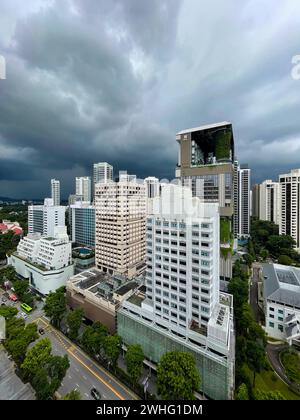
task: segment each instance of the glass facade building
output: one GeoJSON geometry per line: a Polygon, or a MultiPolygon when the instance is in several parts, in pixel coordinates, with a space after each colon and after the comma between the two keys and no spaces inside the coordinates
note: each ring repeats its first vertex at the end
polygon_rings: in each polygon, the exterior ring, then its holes
{"type": "Polygon", "coordinates": [[[79,207],[76,205],[70,207],[70,218],[71,232],[72,242],[79,245],[83,245],[95,248],[95,209],[93,206],[83,207],[79,207]]]}

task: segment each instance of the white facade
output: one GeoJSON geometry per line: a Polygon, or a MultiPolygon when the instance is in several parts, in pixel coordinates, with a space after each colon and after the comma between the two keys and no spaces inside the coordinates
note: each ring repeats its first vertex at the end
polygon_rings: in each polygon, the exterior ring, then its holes
{"type": "Polygon", "coordinates": [[[83,201],[87,202],[91,202],[91,178],[89,177],[76,177],[76,195],[78,196],[82,196],[83,201]]]}
{"type": "Polygon", "coordinates": [[[198,197],[193,198],[190,188],[173,185],[162,186],[161,197],[154,198],[153,214],[147,217],[146,232],[146,295],[139,293],[125,301],[118,312],[118,333],[126,344],[139,343],[152,366],[159,361],[162,354],[179,349],[193,353],[197,361],[202,360],[197,365],[205,392],[212,398],[219,396],[223,399],[231,399],[234,391],[234,337],[232,296],[219,292],[220,215],[218,203],[202,203],[198,197]],[[224,369],[224,374],[217,376],[218,369],[224,369]]]}
{"type": "Polygon", "coordinates": [[[106,162],[101,162],[99,163],[95,163],[93,166],[93,176],[94,188],[96,183],[101,182],[105,182],[112,181],[113,179],[113,166],[109,164],[106,162]]]}
{"type": "Polygon", "coordinates": [[[56,227],[54,231],[54,237],[41,236],[40,234],[30,234],[21,240],[15,253],[11,256],[9,261],[13,266],[18,274],[23,277],[29,279],[29,285],[45,296],[51,291],[55,291],[58,288],[65,285],[68,278],[74,274],[74,268],[72,262],[72,250],[71,243],[66,232],[66,227],[56,227]]]}
{"type": "Polygon", "coordinates": [[[66,206],[54,206],[52,199],[44,199],[44,205],[36,205],[28,206],[28,233],[39,233],[43,235],[50,236],[54,236],[54,230],[56,226],[65,226],[65,218],[66,206]]]}
{"type": "Polygon", "coordinates": [[[296,249],[299,250],[300,248],[300,228],[299,224],[300,212],[300,169],[294,169],[288,174],[280,175],[279,178],[280,187],[281,205],[281,214],[279,228],[279,233],[282,235],[289,235],[295,240],[296,244],[296,249]]]}
{"type": "Polygon", "coordinates": [[[169,185],[162,188],[162,197],[155,199],[153,215],[147,217],[147,236],[146,240],[147,264],[146,278],[147,294],[147,305],[152,307],[153,316],[162,318],[186,328],[194,321],[201,326],[206,326],[212,313],[214,306],[219,302],[219,254],[220,250],[219,231],[219,216],[217,204],[202,204],[198,198],[192,198],[192,193],[190,189],[173,185],[169,185]],[[172,301],[176,302],[174,307],[172,301]]]}
{"type": "Polygon", "coordinates": [[[263,264],[262,271],[263,290],[264,298],[265,324],[265,329],[268,335],[276,339],[285,340],[290,344],[295,340],[300,341],[300,269],[293,267],[276,264],[263,264]]]}
{"type": "Polygon", "coordinates": [[[269,221],[273,222],[278,225],[280,224],[281,210],[280,206],[281,200],[280,190],[280,186],[279,182],[274,182],[271,180],[266,180],[260,184],[259,189],[259,219],[262,220],[269,221]]]}
{"type": "Polygon", "coordinates": [[[233,229],[235,237],[238,238],[248,237],[250,233],[250,213],[251,209],[250,188],[250,182],[251,170],[245,165],[241,165],[235,160],[234,169],[234,218],[233,229]]]}
{"type": "Polygon", "coordinates": [[[60,181],[55,179],[51,179],[51,198],[52,196],[54,206],[60,206],[60,181]]]}
{"type": "Polygon", "coordinates": [[[96,259],[96,264],[99,269],[111,274],[120,273],[132,277],[136,275],[144,269],[145,263],[145,231],[146,209],[146,194],[145,185],[132,181],[128,182],[127,178],[118,182],[100,183],[96,184],[95,200],[96,214],[96,243],[95,247],[96,259]]]}

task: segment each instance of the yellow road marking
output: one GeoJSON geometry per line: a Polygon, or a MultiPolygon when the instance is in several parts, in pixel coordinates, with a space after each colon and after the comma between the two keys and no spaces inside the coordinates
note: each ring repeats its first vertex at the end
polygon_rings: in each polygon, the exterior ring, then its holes
{"type": "Polygon", "coordinates": [[[88,366],[72,352],[70,351],[68,352],[81,364],[88,370],[99,380],[115,394],[119,399],[124,400],[124,398],[111,386],[103,379],[97,374],[88,366]]]}
{"type": "MultiPolygon", "coordinates": [[[[56,334],[60,339],[62,341],[61,337],[70,344],[70,347],[66,350],[75,358],[87,369],[110,389],[121,399],[123,400],[125,399],[119,395],[115,390],[98,375],[92,370],[81,360],[73,353],[73,349],[80,353],[95,365],[95,362],[88,356],[78,347],[77,347],[66,337],[59,331],[55,329],[54,328],[50,323],[46,322],[43,318],[39,318],[37,321],[39,320],[43,322],[49,329],[50,330],[56,334]]],[[[100,365],[96,365],[98,369],[115,382],[127,393],[132,396],[135,400],[137,399],[135,395],[129,390],[125,388],[122,384],[109,374],[109,372],[104,371],[100,365]]]]}

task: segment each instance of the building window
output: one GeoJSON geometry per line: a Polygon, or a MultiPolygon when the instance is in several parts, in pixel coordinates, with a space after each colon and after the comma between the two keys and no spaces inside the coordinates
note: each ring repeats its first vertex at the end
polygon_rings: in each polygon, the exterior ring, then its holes
{"type": "Polygon", "coordinates": [[[274,328],[274,322],[269,322],[269,327],[274,328]]]}
{"type": "Polygon", "coordinates": [[[280,325],[278,325],[278,330],[281,332],[283,332],[283,325],[278,324],[280,325]]]}

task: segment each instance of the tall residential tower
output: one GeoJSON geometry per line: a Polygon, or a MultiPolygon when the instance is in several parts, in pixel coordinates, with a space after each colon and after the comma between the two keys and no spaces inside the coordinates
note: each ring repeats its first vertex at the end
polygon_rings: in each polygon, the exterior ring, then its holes
{"type": "Polygon", "coordinates": [[[60,206],[60,181],[55,179],[51,179],[51,197],[53,200],[53,205],[56,206],[60,206]]]}

